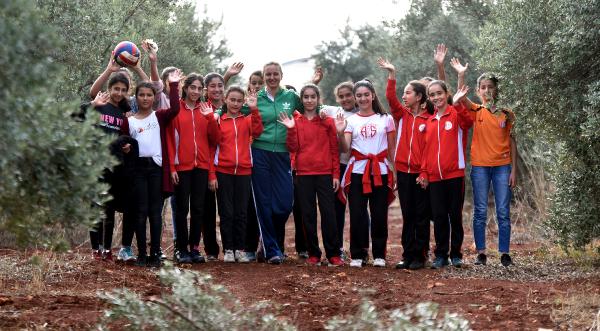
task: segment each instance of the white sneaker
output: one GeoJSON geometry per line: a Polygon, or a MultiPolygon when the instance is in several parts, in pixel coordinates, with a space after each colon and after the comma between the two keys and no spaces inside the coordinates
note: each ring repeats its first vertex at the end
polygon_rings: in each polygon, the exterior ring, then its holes
{"type": "Polygon", "coordinates": [[[235,261],[235,256],[233,250],[226,250],[224,254],[224,262],[229,263],[234,263],[235,261]]]}
{"type": "Polygon", "coordinates": [[[380,258],[375,258],[373,262],[373,266],[378,267],[385,267],[386,265],[386,261],[384,259],[380,258]]]}
{"type": "Polygon", "coordinates": [[[237,262],[242,263],[249,263],[250,261],[245,251],[237,250],[234,253],[235,259],[237,262]]]}
{"type": "Polygon", "coordinates": [[[363,260],[361,259],[352,259],[350,263],[350,267],[357,267],[359,268],[363,266],[363,260]]]}

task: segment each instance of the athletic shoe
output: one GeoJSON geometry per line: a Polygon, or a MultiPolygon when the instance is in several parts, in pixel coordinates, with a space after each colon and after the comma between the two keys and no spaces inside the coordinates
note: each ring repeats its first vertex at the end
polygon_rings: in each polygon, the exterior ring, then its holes
{"type": "Polygon", "coordinates": [[[416,270],[421,269],[425,267],[425,263],[422,261],[415,260],[410,263],[409,268],[411,270],[416,270]]]}
{"type": "Polygon", "coordinates": [[[175,253],[175,257],[174,259],[176,263],[181,264],[191,264],[192,262],[192,260],[190,254],[186,251],[178,251],[175,253]]]}
{"type": "Polygon", "coordinates": [[[316,266],[320,266],[321,264],[320,258],[319,258],[315,256],[311,256],[306,259],[306,263],[309,265],[316,266]]]}
{"type": "Polygon", "coordinates": [[[408,261],[400,261],[400,262],[396,264],[395,268],[398,269],[409,269],[409,267],[411,263],[408,261]]]}
{"type": "Polygon", "coordinates": [[[93,250],[92,253],[92,258],[97,261],[101,261],[102,259],[102,252],[101,254],[100,250],[93,250]]]}
{"type": "Polygon", "coordinates": [[[161,258],[159,254],[153,254],[148,257],[146,264],[147,267],[151,267],[160,268],[162,263],[161,260],[161,258]]]}
{"type": "Polygon", "coordinates": [[[218,255],[207,255],[206,257],[206,261],[210,262],[217,261],[218,261],[218,255]]]}
{"type": "Polygon", "coordinates": [[[341,257],[334,256],[334,257],[329,258],[329,265],[327,266],[334,267],[343,266],[344,264],[344,262],[341,257]]]}
{"type": "Polygon", "coordinates": [[[455,258],[451,258],[451,263],[454,267],[459,268],[461,268],[463,264],[463,263],[462,259],[458,257],[453,257],[455,258]]]}
{"type": "Polygon", "coordinates": [[[191,250],[190,254],[189,255],[191,262],[192,263],[205,263],[206,261],[206,259],[202,256],[198,250],[191,250]]]}
{"type": "Polygon", "coordinates": [[[386,265],[386,261],[382,258],[375,258],[373,262],[373,266],[376,267],[385,267],[386,265]]]}
{"type": "Polygon", "coordinates": [[[434,269],[441,269],[441,268],[449,265],[449,262],[447,258],[437,257],[436,257],[432,264],[431,268],[434,269]]]}
{"type": "Polygon", "coordinates": [[[232,250],[225,250],[224,256],[224,260],[223,261],[227,263],[233,263],[235,262],[235,258],[234,251],[232,250]]]}
{"type": "Polygon", "coordinates": [[[252,262],[257,260],[257,256],[256,252],[245,252],[247,258],[249,262],[252,262]]]}
{"type": "Polygon", "coordinates": [[[167,259],[167,257],[164,253],[162,249],[162,247],[159,247],[158,255],[161,261],[167,259]]]}
{"type": "Polygon", "coordinates": [[[278,265],[282,263],[282,259],[281,257],[276,255],[277,256],[274,256],[269,259],[268,259],[267,263],[271,264],[278,265]]]}
{"type": "Polygon", "coordinates": [[[513,264],[512,260],[509,254],[505,253],[501,255],[501,264],[506,267],[507,267],[513,264]]]}
{"type": "Polygon", "coordinates": [[[148,259],[146,255],[145,254],[143,255],[139,255],[136,260],[135,264],[136,266],[145,267],[147,266],[148,259]]]}
{"type": "Polygon", "coordinates": [[[246,252],[240,250],[236,250],[234,253],[235,259],[237,262],[242,263],[249,263],[250,261],[247,256],[246,252]]]}
{"type": "Polygon", "coordinates": [[[124,262],[124,263],[131,262],[136,260],[136,256],[133,254],[131,246],[123,246],[119,251],[117,255],[117,261],[124,262]]]}
{"type": "Polygon", "coordinates": [[[487,263],[487,258],[486,254],[482,253],[478,254],[475,263],[474,261],[474,265],[486,265],[487,263]]]}
{"type": "Polygon", "coordinates": [[[309,257],[309,255],[307,251],[301,251],[303,252],[298,252],[297,254],[299,258],[308,259],[309,257]]]}
{"type": "Polygon", "coordinates": [[[340,254],[339,258],[343,260],[347,260],[348,258],[346,254],[343,249],[344,248],[340,248],[340,254]]]}
{"type": "Polygon", "coordinates": [[[105,250],[102,254],[102,260],[107,261],[113,261],[113,258],[112,251],[108,250],[105,250]]]}
{"type": "Polygon", "coordinates": [[[350,267],[355,267],[359,268],[363,267],[364,263],[362,259],[352,259],[350,263],[350,267]]]}

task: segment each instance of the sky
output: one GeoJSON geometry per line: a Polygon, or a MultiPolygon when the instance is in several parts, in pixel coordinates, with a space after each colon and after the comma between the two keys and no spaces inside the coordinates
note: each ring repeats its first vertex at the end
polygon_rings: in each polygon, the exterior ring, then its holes
{"type": "MultiPolygon", "coordinates": [[[[255,1],[215,0],[198,0],[196,5],[201,14],[205,10],[208,17],[218,20],[223,19],[220,35],[227,39],[229,48],[233,54],[226,64],[240,61],[244,63],[244,69],[240,75],[246,81],[251,71],[260,70],[265,63],[272,61],[283,63],[297,59],[309,57],[316,52],[316,46],[322,42],[339,38],[341,30],[345,27],[347,22],[354,28],[365,24],[377,25],[384,20],[396,20],[402,17],[409,9],[410,0],[309,0],[293,1],[259,0],[255,1]]],[[[290,83],[297,86],[309,80],[312,75],[312,70],[305,70],[313,64],[295,66],[287,72],[284,66],[283,84],[290,83]]]]}

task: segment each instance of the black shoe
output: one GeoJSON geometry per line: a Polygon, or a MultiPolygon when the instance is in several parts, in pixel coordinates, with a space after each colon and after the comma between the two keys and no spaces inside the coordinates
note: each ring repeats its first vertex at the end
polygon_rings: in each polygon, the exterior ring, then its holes
{"type": "Polygon", "coordinates": [[[512,260],[509,254],[505,253],[501,255],[501,264],[506,267],[507,267],[513,264],[512,260]]]}
{"type": "Polygon", "coordinates": [[[414,260],[416,261],[411,262],[408,268],[411,270],[416,270],[421,269],[425,267],[425,263],[422,261],[414,260]]]}
{"type": "Polygon", "coordinates": [[[205,263],[206,261],[206,259],[202,256],[198,250],[192,250],[190,254],[191,262],[194,263],[205,263]]]}
{"type": "Polygon", "coordinates": [[[486,254],[482,253],[478,254],[475,263],[474,261],[474,265],[486,265],[487,263],[487,258],[486,254]]]}
{"type": "Polygon", "coordinates": [[[438,257],[436,257],[433,262],[431,268],[434,269],[440,269],[444,267],[449,265],[449,263],[448,258],[438,257]]]}
{"type": "Polygon", "coordinates": [[[409,266],[412,264],[410,263],[412,262],[404,260],[406,261],[400,261],[400,262],[396,264],[395,268],[398,269],[409,269],[409,266]]]}
{"type": "Polygon", "coordinates": [[[144,254],[139,254],[136,260],[135,265],[135,266],[146,267],[147,265],[148,259],[146,255],[144,254]]]}
{"type": "Polygon", "coordinates": [[[186,251],[177,251],[175,255],[175,262],[179,264],[191,264],[192,262],[192,260],[188,252],[186,251]]]}
{"type": "Polygon", "coordinates": [[[153,254],[148,257],[146,264],[147,267],[151,267],[160,268],[162,263],[160,253],[156,254],[153,254]]]}

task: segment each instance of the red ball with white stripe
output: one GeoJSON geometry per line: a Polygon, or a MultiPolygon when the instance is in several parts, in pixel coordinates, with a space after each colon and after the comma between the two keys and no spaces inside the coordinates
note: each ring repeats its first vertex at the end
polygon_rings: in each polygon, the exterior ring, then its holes
{"type": "Polygon", "coordinates": [[[115,61],[122,66],[136,66],[140,58],[140,53],[139,49],[133,42],[127,41],[121,41],[115,48],[113,52],[115,61]]]}

